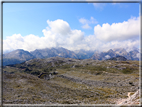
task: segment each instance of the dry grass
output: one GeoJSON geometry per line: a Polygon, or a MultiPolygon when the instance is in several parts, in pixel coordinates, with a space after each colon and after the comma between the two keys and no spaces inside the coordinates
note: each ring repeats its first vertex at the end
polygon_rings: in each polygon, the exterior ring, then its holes
{"type": "MultiPolygon", "coordinates": [[[[138,77],[139,77],[137,64],[138,66],[138,61],[129,61],[129,63],[124,61],[123,62],[109,61],[103,61],[85,60],[83,63],[82,60],[79,62],[72,62],[69,64],[65,64],[61,66],[51,67],[53,69],[50,72],[53,70],[59,71],[57,76],[49,80],[41,79],[36,76],[38,75],[34,75],[30,74],[36,70],[42,72],[46,69],[47,69],[47,66],[44,68],[43,64],[31,62],[34,66],[30,66],[27,68],[33,70],[29,73],[25,73],[23,69],[18,67],[24,66],[25,65],[20,65],[16,66],[19,68],[11,67],[5,67],[3,71],[12,72],[14,72],[14,74],[4,74],[3,89],[4,90],[3,95],[3,103],[6,104],[17,104],[21,103],[22,104],[26,103],[37,104],[49,103],[56,104],[54,103],[67,104],[112,104],[114,103],[111,99],[127,98],[127,92],[134,91],[136,90],[137,84],[139,80],[138,77]],[[117,85],[107,85],[101,86],[89,85],[82,82],[76,82],[66,78],[58,77],[58,75],[63,75],[77,79],[87,81],[97,81],[102,82],[100,83],[106,82],[109,84],[115,83],[117,85]],[[123,64],[122,67],[127,67],[132,70],[132,73],[128,72],[126,73],[121,70],[119,70],[116,68],[107,68],[107,66],[115,66],[119,64],[123,64]],[[134,81],[135,86],[131,86],[130,81],[134,81]],[[42,68],[38,67],[38,64],[43,66],[42,68]],[[75,68],[71,67],[76,64],[75,68]]],[[[59,63],[55,63],[55,65],[59,65],[64,63],[62,61],[59,63]]],[[[51,65],[49,62],[48,66],[51,65]]],[[[42,61],[44,62],[43,58],[42,61]]]]}

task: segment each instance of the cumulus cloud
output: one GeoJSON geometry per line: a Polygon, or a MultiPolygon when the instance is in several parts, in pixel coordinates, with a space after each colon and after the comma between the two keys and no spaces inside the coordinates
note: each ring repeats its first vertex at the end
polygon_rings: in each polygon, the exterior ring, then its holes
{"type": "Polygon", "coordinates": [[[140,40],[139,39],[135,40],[129,39],[130,40],[121,41],[117,41],[105,42],[101,41],[93,35],[88,35],[90,36],[86,36],[84,40],[86,42],[83,42],[87,45],[84,47],[88,50],[95,50],[104,51],[108,51],[109,49],[118,48],[124,48],[128,51],[132,50],[135,46],[136,47],[140,46],[140,40]]]}
{"type": "Polygon", "coordinates": [[[89,24],[94,24],[99,23],[95,20],[97,19],[95,19],[92,17],[91,16],[90,20],[84,18],[80,18],[79,21],[82,25],[83,24],[82,28],[85,29],[91,29],[91,25],[90,27],[89,24]]]}
{"type": "MultiPolygon", "coordinates": [[[[71,29],[69,25],[66,21],[59,19],[58,19],[54,21],[47,20],[47,22],[48,26],[44,29],[42,31],[44,36],[42,37],[41,37],[31,34],[24,36],[23,36],[20,34],[13,34],[12,36],[8,36],[4,41],[3,39],[3,48],[4,52],[13,51],[11,50],[19,49],[23,49],[29,51],[33,51],[36,49],[41,49],[55,47],[61,47],[66,48],[70,50],[77,50],[81,49],[90,50],[95,50],[106,51],[110,49],[117,48],[124,48],[129,49],[133,47],[137,47],[141,44],[140,43],[139,39],[130,39],[134,36],[135,37],[137,33],[136,32],[134,28],[135,27],[136,27],[135,23],[136,23],[138,19],[137,18],[135,19],[131,19],[124,23],[115,23],[113,26],[108,24],[106,27],[98,25],[94,27],[94,31],[95,33],[94,35],[90,35],[86,36],[81,30],[74,29],[76,30],[71,29]],[[121,24],[128,28],[123,28],[122,32],[119,32],[116,31],[120,29],[119,27],[122,27],[121,24]],[[126,37],[124,37],[123,36],[123,41],[121,41],[117,38],[122,36],[120,35],[122,34],[124,36],[125,33],[126,37]],[[130,33],[128,32],[124,32],[125,30],[126,29],[131,32],[132,36],[128,35],[130,33]],[[112,36],[112,34],[115,34],[114,39],[111,40],[112,36]],[[104,35],[106,32],[106,30],[108,34],[104,35]],[[111,41],[109,42],[103,42],[105,41],[111,41]],[[132,25],[130,26],[128,27],[128,25],[132,25]],[[118,36],[117,37],[117,32],[118,34],[118,36]],[[115,32],[112,31],[115,30],[115,32]],[[107,36],[107,38],[104,37],[107,36]],[[133,26],[132,28],[130,27],[133,26]]],[[[84,21],[82,21],[82,23],[87,23],[84,21]]]]}
{"type": "Polygon", "coordinates": [[[51,32],[53,33],[53,32],[57,34],[57,33],[64,36],[67,35],[69,35],[67,34],[71,32],[71,30],[69,24],[67,22],[60,19],[53,21],[51,21],[47,20],[47,24],[48,24],[50,28],[47,28],[48,31],[50,29],[51,32]]]}
{"type": "Polygon", "coordinates": [[[131,18],[127,21],[125,21],[121,23],[114,23],[110,25],[111,24],[106,23],[102,25],[103,26],[98,25],[94,27],[94,33],[97,38],[103,41],[109,42],[112,41],[116,41],[114,40],[120,41],[130,39],[135,38],[139,36],[140,28],[140,18],[133,17],[131,18]]]}
{"type": "Polygon", "coordinates": [[[47,48],[60,46],[58,47],[64,47],[69,49],[76,46],[77,45],[82,41],[84,37],[84,33],[80,30],[72,30],[67,22],[60,19],[57,20],[53,21],[51,21],[47,20],[48,27],[47,28],[42,30],[42,31],[44,35],[43,37],[36,36],[31,34],[26,36],[22,36],[21,34],[15,34],[6,38],[6,40],[4,40],[4,45],[3,43],[4,49],[4,51],[11,50],[20,49],[29,50],[27,51],[32,51],[36,49],[47,48]]]}

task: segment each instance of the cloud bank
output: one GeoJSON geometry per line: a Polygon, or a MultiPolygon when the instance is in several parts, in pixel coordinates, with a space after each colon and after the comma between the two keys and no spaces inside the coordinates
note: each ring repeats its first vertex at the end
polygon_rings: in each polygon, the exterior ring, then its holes
{"type": "Polygon", "coordinates": [[[15,34],[6,38],[7,39],[3,41],[4,43],[4,51],[11,50],[20,49],[18,48],[30,51],[32,51],[36,49],[48,48],[53,47],[61,47],[70,48],[68,49],[73,48],[77,45],[82,41],[84,37],[84,33],[80,30],[72,30],[67,22],[60,19],[53,21],[51,21],[47,20],[48,27],[47,28],[42,30],[42,31],[44,35],[43,37],[36,36],[31,34],[26,36],[22,36],[21,34],[15,34]]]}
{"type": "MultiPolygon", "coordinates": [[[[3,39],[3,48],[4,52],[9,51],[11,51],[17,49],[23,49],[29,51],[34,51],[35,49],[39,49],[55,47],[61,47],[66,48],[70,50],[77,50],[81,49],[90,50],[94,50],[107,51],[108,49],[119,48],[125,48],[130,50],[131,48],[139,46],[140,42],[139,38],[135,39],[133,39],[139,36],[140,25],[139,27],[139,18],[131,18],[127,21],[125,21],[121,23],[114,23],[110,25],[111,24],[103,24],[102,26],[98,25],[94,27],[94,34],[92,35],[86,35],[80,30],[75,29],[71,29],[69,23],[66,22],[66,21],[59,19],[58,19],[54,21],[47,20],[47,22],[48,26],[44,29],[42,31],[44,36],[42,37],[41,37],[31,34],[24,36],[23,36],[20,34],[13,34],[12,36],[8,36],[4,41],[3,39]]],[[[81,23],[85,24],[88,23],[87,20],[81,20],[81,23]]]]}
{"type": "Polygon", "coordinates": [[[94,27],[94,33],[98,39],[103,40],[101,41],[108,42],[116,40],[119,41],[130,39],[132,39],[138,37],[140,34],[140,18],[132,17],[134,18],[131,18],[127,21],[125,21],[121,23],[114,23],[110,25],[111,24],[106,23],[102,25],[103,26],[98,25],[94,27]]]}

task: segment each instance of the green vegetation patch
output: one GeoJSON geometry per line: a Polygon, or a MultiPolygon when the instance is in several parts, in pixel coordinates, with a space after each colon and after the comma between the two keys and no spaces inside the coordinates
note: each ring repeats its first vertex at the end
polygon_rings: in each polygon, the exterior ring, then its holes
{"type": "Polygon", "coordinates": [[[128,68],[121,70],[122,73],[126,74],[130,74],[134,71],[132,69],[128,68]]]}
{"type": "Polygon", "coordinates": [[[83,68],[91,71],[106,71],[106,67],[100,66],[89,66],[89,65],[83,68]]]}

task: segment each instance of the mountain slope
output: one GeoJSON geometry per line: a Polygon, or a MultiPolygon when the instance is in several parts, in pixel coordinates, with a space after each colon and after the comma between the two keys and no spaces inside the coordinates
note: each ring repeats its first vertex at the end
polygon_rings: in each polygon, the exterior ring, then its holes
{"type": "Polygon", "coordinates": [[[111,48],[109,51],[105,52],[95,52],[94,55],[92,55],[91,59],[98,60],[103,60],[107,59],[107,57],[111,58],[116,56],[117,55],[111,48]]]}
{"type": "Polygon", "coordinates": [[[35,57],[27,51],[25,51],[21,49],[18,49],[9,53],[4,54],[3,57],[3,65],[15,64],[24,62],[25,61],[32,59],[36,58],[35,57]]]}
{"type": "Polygon", "coordinates": [[[78,58],[79,59],[88,59],[93,55],[95,51],[90,51],[92,50],[86,51],[82,49],[80,50],[78,50],[74,51],[76,55],[78,58]]]}
{"type": "Polygon", "coordinates": [[[130,51],[129,53],[131,57],[132,60],[139,60],[140,55],[139,57],[138,54],[139,56],[139,51],[137,50],[132,50],[134,51],[130,51]]]}
{"type": "Polygon", "coordinates": [[[128,52],[124,49],[123,48],[115,49],[111,49],[105,52],[91,51],[90,49],[89,51],[81,50],[71,51],[67,49],[60,47],[56,48],[52,48],[40,49],[36,49],[36,50],[31,52],[25,51],[21,49],[18,49],[9,53],[4,54],[3,57],[3,65],[15,64],[23,62],[31,59],[38,58],[45,59],[43,58],[58,57],[68,58],[81,59],[87,59],[100,60],[104,60],[118,56],[122,56],[128,59],[129,60],[139,60],[139,54],[140,54],[138,50],[136,49],[132,51],[128,52]]]}
{"type": "Polygon", "coordinates": [[[109,51],[105,52],[96,52],[92,55],[90,59],[99,60],[104,60],[118,56],[122,56],[129,60],[139,60],[139,56],[137,55],[139,55],[139,51],[137,50],[136,49],[129,52],[128,53],[125,49],[121,48],[116,48],[118,49],[110,49],[109,51]]]}
{"type": "Polygon", "coordinates": [[[64,48],[60,47],[61,48],[53,48],[39,49],[36,50],[31,52],[30,53],[37,58],[46,58],[60,56],[58,57],[71,58],[77,58],[76,54],[72,51],[68,50],[64,48]]]}

